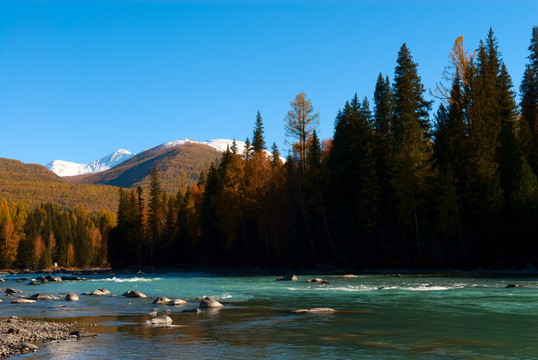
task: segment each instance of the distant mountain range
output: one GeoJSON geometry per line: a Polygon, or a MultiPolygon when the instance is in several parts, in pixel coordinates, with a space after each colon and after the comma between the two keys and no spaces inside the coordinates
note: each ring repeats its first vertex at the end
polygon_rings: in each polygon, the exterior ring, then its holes
{"type": "MultiPolygon", "coordinates": [[[[162,189],[169,193],[174,194],[182,187],[186,185],[191,186],[197,183],[202,170],[207,170],[212,162],[218,159],[225,150],[232,147],[234,140],[224,139],[217,139],[200,142],[189,139],[184,139],[165,143],[143,151],[139,154],[133,155],[117,163],[109,169],[75,176],[63,177],[69,183],[112,185],[127,188],[135,188],[139,186],[145,190],[149,188],[150,174],[153,168],[157,168],[162,189]]],[[[240,141],[236,141],[239,154],[244,151],[246,144],[240,141]]]]}
{"type": "Polygon", "coordinates": [[[82,164],[60,160],[55,160],[46,165],[46,167],[57,175],[62,177],[80,175],[105,171],[117,165],[135,155],[134,154],[124,149],[119,149],[113,153],[94,161],[89,164],[82,164]]]}
{"type": "MultiPolygon", "coordinates": [[[[85,164],[63,161],[65,160],[54,160],[45,166],[57,175],[63,177],[90,174],[102,172],[110,169],[118,165],[131,158],[136,155],[125,149],[120,149],[98,160],[93,161],[89,164],[85,164]]],[[[185,139],[168,142],[146,150],[141,153],[158,151],[172,147],[190,144],[195,144],[206,145],[223,153],[227,147],[232,147],[233,140],[225,139],[214,139],[203,142],[199,142],[189,139],[185,139]]],[[[242,152],[246,146],[244,142],[236,141],[238,151],[242,152]]]]}
{"type": "MultiPolygon", "coordinates": [[[[144,197],[148,196],[150,174],[153,168],[157,169],[162,190],[175,195],[180,188],[197,184],[202,170],[207,170],[211,163],[219,159],[222,153],[233,144],[233,140],[217,139],[201,142],[185,139],[165,143],[143,151],[137,155],[122,149],[89,164],[80,164],[58,160],[53,161],[45,167],[33,164],[25,164],[17,160],[0,158],[0,201],[4,198],[11,202],[21,200],[33,206],[48,202],[57,204],[68,209],[77,204],[83,204],[91,210],[107,209],[116,212],[118,197],[116,187],[133,188],[140,186],[144,191],[144,197]]],[[[236,141],[239,154],[245,151],[245,142],[236,141]]]]}

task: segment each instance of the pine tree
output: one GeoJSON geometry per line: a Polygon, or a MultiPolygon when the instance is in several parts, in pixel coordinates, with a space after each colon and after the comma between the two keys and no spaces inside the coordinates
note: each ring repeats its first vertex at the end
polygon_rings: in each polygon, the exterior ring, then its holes
{"type": "Polygon", "coordinates": [[[527,130],[529,139],[523,139],[523,150],[536,174],[538,171],[538,27],[534,26],[532,31],[531,43],[529,47],[529,63],[526,65],[522,82],[520,86],[520,93],[521,101],[520,105],[521,113],[520,129],[522,128],[525,130],[520,130],[520,134],[527,130]]]}
{"type": "Polygon", "coordinates": [[[148,235],[149,241],[149,252],[151,265],[155,265],[155,251],[160,245],[162,239],[163,223],[164,222],[162,209],[163,207],[163,194],[161,187],[158,172],[154,166],[150,176],[150,188],[149,211],[149,231],[148,235]]]}
{"type": "Polygon", "coordinates": [[[278,167],[282,165],[282,161],[280,158],[280,153],[277,146],[275,142],[274,142],[272,146],[272,150],[271,163],[273,167],[278,167]]]}
{"type": "Polygon", "coordinates": [[[245,141],[245,146],[243,156],[246,162],[247,161],[251,161],[249,160],[253,157],[252,156],[253,149],[249,138],[247,136],[247,139],[245,141]]]}
{"type": "Polygon", "coordinates": [[[431,132],[431,125],[428,119],[428,114],[431,107],[431,102],[426,101],[423,97],[425,90],[421,82],[421,78],[418,74],[417,69],[418,65],[414,62],[409,50],[404,42],[400,49],[398,56],[393,87],[394,105],[394,115],[395,119],[401,119],[408,118],[417,120],[422,128],[425,137],[429,139],[431,132]]]}
{"type": "Polygon", "coordinates": [[[256,117],[255,127],[254,129],[252,145],[253,151],[256,152],[261,153],[265,148],[264,132],[262,118],[260,113],[258,109],[258,111],[256,117]]]}
{"type": "Polygon", "coordinates": [[[419,224],[428,212],[427,207],[430,188],[433,177],[432,161],[431,126],[427,116],[431,103],[423,99],[424,88],[417,71],[417,64],[413,62],[410,52],[404,43],[399,51],[393,87],[394,97],[394,115],[393,120],[394,138],[391,156],[394,188],[400,222],[404,224],[409,232],[414,233],[414,247],[415,251],[414,262],[422,264],[422,248],[419,224]]]}

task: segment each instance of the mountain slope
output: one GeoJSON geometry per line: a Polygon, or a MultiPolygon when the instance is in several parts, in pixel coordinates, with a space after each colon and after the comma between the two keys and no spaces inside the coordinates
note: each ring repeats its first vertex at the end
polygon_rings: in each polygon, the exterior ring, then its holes
{"type": "Polygon", "coordinates": [[[82,164],[64,161],[62,160],[55,160],[48,164],[47,168],[59,176],[72,176],[105,171],[134,156],[132,153],[124,149],[120,149],[98,160],[93,161],[89,164],[82,164]]]}
{"type": "Polygon", "coordinates": [[[71,208],[76,205],[83,204],[88,210],[99,210],[102,208],[113,211],[117,211],[118,195],[118,189],[110,186],[96,185],[92,185],[70,184],[43,166],[34,164],[25,164],[17,160],[0,158],[0,199],[6,199],[10,202],[23,201],[26,205],[31,207],[48,202],[58,204],[62,207],[67,208],[71,208]]]}
{"type": "Polygon", "coordinates": [[[214,147],[187,139],[163,144],[143,152],[104,172],[64,178],[69,182],[84,184],[103,184],[134,188],[140,186],[144,189],[149,188],[149,176],[154,166],[159,173],[162,189],[170,193],[176,193],[182,184],[187,185],[194,185],[198,180],[200,172],[221,156],[221,152],[214,147]]]}

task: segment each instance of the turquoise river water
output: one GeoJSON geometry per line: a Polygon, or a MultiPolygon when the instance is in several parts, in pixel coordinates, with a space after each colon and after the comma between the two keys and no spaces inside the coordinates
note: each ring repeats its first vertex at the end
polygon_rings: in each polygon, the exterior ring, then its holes
{"type": "Polygon", "coordinates": [[[50,343],[35,354],[22,356],[34,359],[210,359],[534,359],[538,358],[538,277],[486,276],[469,276],[361,275],[355,279],[344,279],[336,275],[299,276],[298,282],[275,282],[275,276],[228,276],[198,273],[173,273],[164,274],[88,276],[90,281],[68,281],[31,286],[18,275],[0,275],[5,281],[0,284],[0,318],[13,316],[60,321],[76,321],[98,337],[50,343]],[[82,296],[79,302],[53,301],[39,301],[35,304],[15,305],[3,294],[5,287],[13,287],[28,295],[39,293],[61,295],[70,292],[81,293],[100,288],[107,288],[113,296],[82,296]],[[220,310],[203,310],[198,314],[181,312],[186,307],[196,307],[200,296],[213,296],[225,305],[220,310]],[[152,328],[143,324],[154,310],[168,313],[178,328],[152,328]],[[176,307],[151,304],[158,295],[188,300],[188,305],[176,307]],[[293,309],[329,307],[337,311],[329,314],[296,314],[293,309]],[[129,290],[138,290],[149,297],[130,299],[118,295],[129,290]],[[306,283],[305,279],[322,276],[329,284],[306,283]],[[504,288],[511,283],[521,284],[519,288],[504,288]]]}

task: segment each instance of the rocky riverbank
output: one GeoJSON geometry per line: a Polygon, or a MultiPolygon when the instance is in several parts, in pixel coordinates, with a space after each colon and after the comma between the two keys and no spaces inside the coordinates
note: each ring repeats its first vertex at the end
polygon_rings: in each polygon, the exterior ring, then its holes
{"type": "Polygon", "coordinates": [[[8,319],[4,319],[0,320],[0,358],[4,358],[24,353],[37,351],[43,343],[85,337],[91,337],[96,336],[83,330],[76,330],[76,324],[72,323],[59,323],[33,320],[23,319],[14,316],[8,319]]]}

